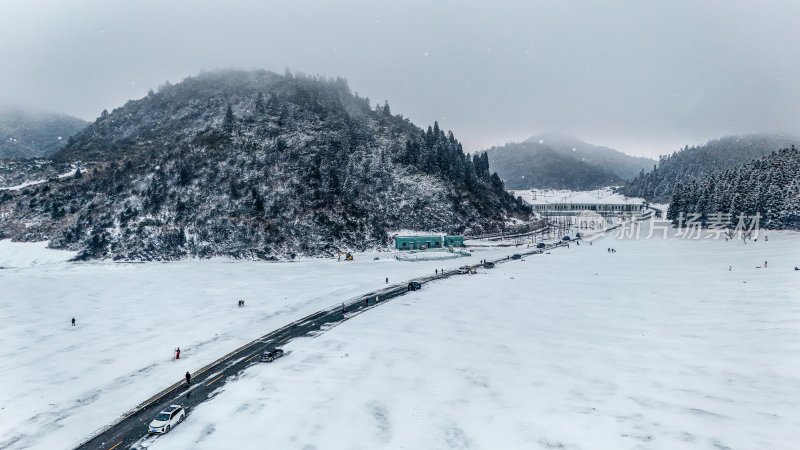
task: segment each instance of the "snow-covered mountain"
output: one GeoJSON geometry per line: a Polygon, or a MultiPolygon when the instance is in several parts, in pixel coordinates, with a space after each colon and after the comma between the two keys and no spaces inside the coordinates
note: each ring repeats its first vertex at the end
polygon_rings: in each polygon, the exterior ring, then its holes
{"type": "Polygon", "coordinates": [[[191,77],[178,84],[165,86],[100,117],[72,139],[54,158],[65,163],[80,160],[84,170],[70,178],[49,182],[0,199],[0,237],[28,240],[50,240],[53,247],[80,250],[80,258],[169,259],[223,255],[238,257],[271,258],[329,254],[341,248],[364,249],[388,244],[388,230],[401,229],[467,233],[498,230],[511,218],[528,219],[530,208],[507,193],[498,175],[490,174],[487,158],[466,156],[456,138],[435,125],[424,131],[401,116],[392,114],[388,104],[372,109],[368,100],[351,93],[344,79],[326,80],[300,75],[279,75],[264,71],[219,71],[191,77]]]}
{"type": "Polygon", "coordinates": [[[28,158],[48,156],[56,152],[66,144],[68,138],[76,133],[86,126],[86,122],[80,119],[68,115],[35,109],[2,101],[0,105],[0,159],[17,158],[28,158]]]}
{"type": "Polygon", "coordinates": [[[584,190],[613,185],[618,185],[634,177],[643,169],[652,167],[654,161],[647,158],[631,156],[607,147],[592,145],[571,136],[555,133],[547,133],[534,136],[520,143],[511,143],[487,150],[490,163],[510,189],[546,188],[584,190]]]}
{"type": "Polygon", "coordinates": [[[720,218],[722,214],[731,214],[730,219],[735,226],[740,214],[751,215],[758,213],[760,217],[760,225],[767,228],[800,230],[800,150],[791,146],[737,167],[717,171],[705,178],[697,181],[677,182],[670,204],[668,217],[676,221],[681,213],[686,217],[691,213],[698,214],[699,221],[708,223],[720,218]]]}
{"type": "Polygon", "coordinates": [[[686,147],[669,155],[664,155],[659,158],[658,166],[647,172],[643,172],[621,189],[625,195],[645,198],[650,201],[668,202],[678,183],[687,184],[700,181],[714,173],[739,166],[783,148],[800,145],[800,138],[796,136],[776,134],[753,134],[738,136],[729,136],[714,140],[698,146],[686,147]]]}

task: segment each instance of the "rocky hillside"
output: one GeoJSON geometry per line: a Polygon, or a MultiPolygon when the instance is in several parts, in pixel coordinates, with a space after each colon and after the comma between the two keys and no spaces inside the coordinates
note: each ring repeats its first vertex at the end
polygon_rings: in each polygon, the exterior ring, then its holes
{"type": "Polygon", "coordinates": [[[620,185],[636,176],[642,169],[653,165],[654,161],[647,158],[634,157],[610,148],[588,144],[574,137],[551,133],[531,137],[520,143],[513,143],[487,150],[490,163],[510,189],[550,188],[561,189],[585,190],[614,185],[620,185]]]}
{"type": "Polygon", "coordinates": [[[37,110],[6,103],[0,103],[0,159],[19,158],[30,158],[48,156],[59,150],[67,143],[67,139],[86,126],[86,122],[77,118],[62,114],[37,110]]]}
{"type": "Polygon", "coordinates": [[[390,231],[400,229],[476,233],[500,229],[508,220],[527,219],[531,211],[523,202],[508,195],[498,175],[490,174],[487,161],[465,155],[458,140],[435,125],[424,131],[390,110],[388,104],[371,109],[369,101],[351,93],[344,79],[324,80],[305,76],[264,72],[225,71],[201,74],[174,85],[166,85],[101,117],[72,139],[54,158],[64,162],[80,160],[84,170],[69,179],[55,180],[0,199],[0,236],[26,240],[50,240],[53,247],[81,250],[80,258],[167,259],[221,255],[251,258],[274,258],[330,254],[339,249],[365,249],[388,245],[390,231]]]}
{"type": "Polygon", "coordinates": [[[650,171],[641,173],[620,191],[627,196],[641,197],[650,201],[669,202],[671,196],[678,183],[685,185],[702,180],[718,171],[739,166],[783,148],[800,145],[800,138],[789,135],[755,134],[751,135],[723,137],[700,146],[686,147],[669,155],[661,156],[657,165],[650,171]]]}

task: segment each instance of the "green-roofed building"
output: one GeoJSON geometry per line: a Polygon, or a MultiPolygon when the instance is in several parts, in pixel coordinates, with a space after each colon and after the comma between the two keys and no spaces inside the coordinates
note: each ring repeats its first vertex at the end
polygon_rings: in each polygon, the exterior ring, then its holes
{"type": "Polygon", "coordinates": [[[449,235],[444,237],[444,245],[448,247],[464,247],[464,237],[460,235],[449,235]]]}
{"type": "Polygon", "coordinates": [[[443,240],[441,236],[395,236],[395,245],[398,250],[411,250],[430,249],[443,248],[443,240]]]}
{"type": "Polygon", "coordinates": [[[412,250],[433,249],[437,249],[445,247],[464,247],[464,236],[452,235],[443,237],[429,235],[431,236],[398,236],[394,237],[396,250],[412,250]]]}

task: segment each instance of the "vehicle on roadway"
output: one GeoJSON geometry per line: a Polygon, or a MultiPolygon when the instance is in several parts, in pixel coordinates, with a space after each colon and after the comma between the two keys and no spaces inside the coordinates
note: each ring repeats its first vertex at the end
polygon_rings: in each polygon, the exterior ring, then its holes
{"type": "Polygon", "coordinates": [[[536,248],[540,248],[539,249],[547,247],[545,246],[547,245],[543,242],[541,242],[537,244],[536,248]]]}
{"type": "Polygon", "coordinates": [[[470,272],[471,268],[471,267],[466,265],[459,268],[458,271],[459,274],[467,274],[470,272]]]}
{"type": "Polygon", "coordinates": [[[266,350],[262,353],[261,357],[261,361],[264,362],[270,363],[279,358],[284,356],[284,351],[279,348],[275,348],[277,349],[266,350]]]}
{"type": "Polygon", "coordinates": [[[570,236],[565,236],[561,239],[564,241],[569,241],[571,240],[570,236]]]}
{"type": "Polygon", "coordinates": [[[414,281],[408,283],[408,291],[413,291],[420,290],[422,286],[421,283],[414,281]]]}
{"type": "Polygon", "coordinates": [[[511,259],[514,260],[518,260],[522,258],[523,257],[519,254],[515,254],[511,256],[511,259]]]}
{"type": "Polygon", "coordinates": [[[486,269],[491,269],[495,267],[495,264],[492,262],[488,261],[484,263],[483,266],[486,269]]]}
{"type": "Polygon", "coordinates": [[[149,425],[148,430],[148,434],[163,434],[168,432],[176,425],[183,421],[187,411],[180,405],[171,405],[166,409],[161,411],[149,425]]]}

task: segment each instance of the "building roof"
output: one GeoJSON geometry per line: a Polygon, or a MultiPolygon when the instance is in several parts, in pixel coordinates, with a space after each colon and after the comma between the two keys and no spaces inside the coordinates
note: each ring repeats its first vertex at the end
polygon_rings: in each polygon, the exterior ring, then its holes
{"type": "Polygon", "coordinates": [[[535,205],[558,204],[595,204],[614,205],[635,204],[639,203],[637,199],[628,199],[618,194],[612,194],[601,197],[596,196],[588,192],[579,192],[569,194],[553,196],[554,197],[540,197],[528,201],[535,205]]]}

